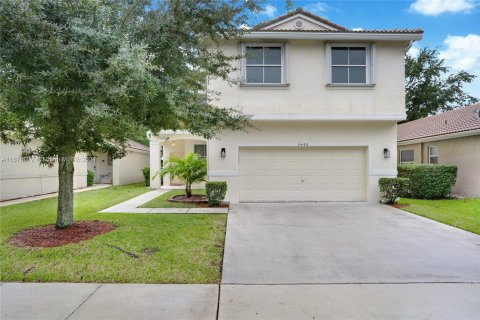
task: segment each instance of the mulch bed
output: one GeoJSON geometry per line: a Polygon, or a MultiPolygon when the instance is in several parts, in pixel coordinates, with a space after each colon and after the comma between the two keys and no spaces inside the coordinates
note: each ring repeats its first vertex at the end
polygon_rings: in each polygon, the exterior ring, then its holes
{"type": "Polygon", "coordinates": [[[72,243],[77,243],[81,241],[90,239],[98,235],[108,233],[117,227],[112,223],[95,220],[96,221],[84,221],[74,222],[73,225],[63,229],[56,229],[54,225],[50,225],[24,230],[17,233],[9,240],[9,244],[19,247],[53,247],[60,246],[72,243]]]}
{"type": "Polygon", "coordinates": [[[394,204],[390,204],[389,206],[399,209],[401,209],[406,207],[409,205],[404,204],[400,204],[396,203],[394,204]]]}
{"type": "Polygon", "coordinates": [[[229,207],[229,203],[227,202],[222,202],[221,204],[213,206],[209,206],[205,195],[193,195],[190,197],[185,196],[187,195],[174,195],[176,196],[169,197],[167,200],[171,202],[196,204],[200,207],[211,207],[222,208],[229,207]]]}
{"type": "Polygon", "coordinates": [[[185,196],[187,195],[176,195],[168,198],[167,200],[171,202],[185,203],[198,204],[203,203],[207,203],[207,200],[205,195],[193,195],[190,197],[185,196]]]}

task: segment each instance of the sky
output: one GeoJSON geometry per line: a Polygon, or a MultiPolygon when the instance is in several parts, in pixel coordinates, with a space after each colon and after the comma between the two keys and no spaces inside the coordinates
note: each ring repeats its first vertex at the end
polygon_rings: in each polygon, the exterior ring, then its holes
{"type": "MultiPolygon", "coordinates": [[[[419,28],[424,30],[424,38],[413,45],[408,54],[416,55],[419,49],[427,46],[438,50],[441,56],[453,73],[463,70],[478,76],[473,82],[465,86],[465,91],[480,99],[480,0],[374,0],[370,1],[358,0],[349,0],[345,1],[335,0],[314,1],[308,0],[293,0],[293,9],[299,7],[349,29],[390,29],[419,28]]],[[[286,13],[286,0],[265,0],[262,4],[262,11],[251,16],[251,25],[271,19],[286,13]]]]}

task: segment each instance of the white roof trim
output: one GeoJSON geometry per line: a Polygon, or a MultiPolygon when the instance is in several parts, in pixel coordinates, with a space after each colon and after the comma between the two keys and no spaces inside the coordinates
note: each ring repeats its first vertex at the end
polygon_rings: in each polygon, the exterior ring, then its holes
{"type": "Polygon", "coordinates": [[[298,18],[302,18],[303,19],[319,26],[328,30],[339,30],[331,26],[306,16],[301,13],[299,13],[292,16],[262,28],[262,30],[269,30],[275,27],[290,21],[298,18]]]}
{"type": "Polygon", "coordinates": [[[257,121],[402,121],[406,119],[406,114],[378,114],[356,115],[326,115],[304,114],[262,114],[260,115],[254,115],[250,120],[257,121]]]}
{"type": "Polygon", "coordinates": [[[313,40],[335,40],[350,41],[354,40],[361,41],[370,40],[393,41],[403,41],[422,40],[422,34],[414,33],[401,33],[397,34],[387,33],[371,33],[327,32],[306,32],[274,31],[276,32],[268,31],[253,31],[248,33],[243,34],[240,38],[249,39],[279,39],[283,40],[290,39],[313,40]]]}

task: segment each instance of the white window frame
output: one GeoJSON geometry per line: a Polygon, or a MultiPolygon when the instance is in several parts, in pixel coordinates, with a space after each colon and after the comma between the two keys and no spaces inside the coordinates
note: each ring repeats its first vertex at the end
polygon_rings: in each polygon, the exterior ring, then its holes
{"type": "Polygon", "coordinates": [[[403,164],[414,163],[414,160],[410,161],[402,161],[402,153],[405,151],[412,151],[413,153],[413,157],[415,156],[415,152],[414,149],[402,149],[404,150],[400,150],[400,164],[403,164]]]}
{"type": "Polygon", "coordinates": [[[375,85],[375,67],[376,51],[375,44],[363,43],[327,43],[325,47],[326,47],[326,82],[328,86],[371,86],[375,85]],[[332,47],[362,47],[366,49],[366,66],[366,83],[332,83],[332,47]]]}
{"type": "MultiPolygon", "coordinates": [[[[240,67],[242,74],[241,84],[244,86],[283,86],[288,85],[288,43],[240,43],[241,61],[241,67],[240,67]],[[246,55],[247,47],[281,47],[281,83],[247,83],[247,66],[246,55]]],[[[263,63],[262,67],[270,65],[265,65],[263,63]]],[[[271,65],[272,66],[279,66],[277,65],[271,65]]]]}
{"type": "Polygon", "coordinates": [[[429,164],[434,164],[436,163],[432,163],[431,160],[434,157],[438,158],[437,159],[437,163],[435,164],[438,164],[439,158],[438,146],[428,146],[428,158],[429,164]],[[432,155],[432,149],[435,148],[436,150],[436,155],[432,155]]]}

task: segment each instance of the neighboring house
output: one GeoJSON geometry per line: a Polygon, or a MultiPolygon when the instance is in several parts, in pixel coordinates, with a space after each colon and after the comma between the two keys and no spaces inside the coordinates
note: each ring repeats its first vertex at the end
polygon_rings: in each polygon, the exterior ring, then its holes
{"type": "MultiPolygon", "coordinates": [[[[58,168],[57,163],[53,160],[51,166],[41,165],[39,159],[35,158],[27,160],[21,159],[23,145],[2,144],[1,149],[0,174],[0,201],[51,193],[58,191],[58,168]]],[[[87,187],[87,169],[96,172],[95,183],[113,183],[113,185],[120,185],[138,182],[142,182],[144,179],[141,169],[149,164],[149,148],[132,140],[128,141],[127,155],[120,159],[112,159],[106,154],[98,154],[94,159],[88,159],[85,153],[77,154],[74,163],[75,168],[74,175],[74,189],[83,188],[87,187]]],[[[34,148],[40,144],[40,140],[34,140],[27,147],[34,148]]]]}
{"type": "MultiPolygon", "coordinates": [[[[228,184],[227,200],[233,202],[324,201],[379,201],[378,178],[396,176],[396,126],[398,121],[405,120],[404,56],[413,41],[421,39],[423,30],[372,30],[352,31],[297,8],[297,10],[257,26],[240,38],[222,44],[222,50],[231,55],[243,54],[245,58],[237,62],[239,68],[230,77],[242,80],[239,86],[231,86],[225,81],[217,79],[209,82],[209,89],[222,93],[216,103],[220,106],[234,106],[248,114],[253,114],[252,122],[254,127],[246,132],[223,131],[218,137],[208,141],[185,132],[164,131],[150,137],[150,163],[152,176],[160,168],[162,147],[164,160],[172,154],[181,155],[191,150],[207,156],[208,180],[226,180],[228,184]]],[[[151,180],[151,187],[160,188],[160,179],[151,180]]],[[[167,185],[171,182],[166,178],[163,184],[167,185]]]]}
{"type": "MultiPolygon", "coordinates": [[[[1,156],[0,167],[0,201],[51,193],[58,191],[58,166],[56,161],[52,161],[51,165],[41,165],[38,158],[24,159],[21,158],[23,147],[21,144],[8,144],[0,143],[1,156]]],[[[87,187],[87,158],[85,154],[77,154],[74,163],[74,189],[83,188],[87,187]]],[[[41,141],[36,139],[28,143],[27,147],[33,149],[40,145],[41,141]]]]}
{"type": "Polygon", "coordinates": [[[132,183],[143,182],[144,178],[142,168],[149,166],[149,148],[146,146],[132,140],[127,140],[127,153],[123,158],[117,159],[113,159],[106,153],[96,153],[93,158],[88,160],[88,170],[94,171],[94,183],[104,183],[116,185],[123,185],[132,183]]]}
{"type": "Polygon", "coordinates": [[[451,164],[458,166],[457,182],[453,190],[453,194],[469,197],[480,197],[480,103],[451,111],[398,125],[397,131],[398,149],[398,163],[451,164]]]}

